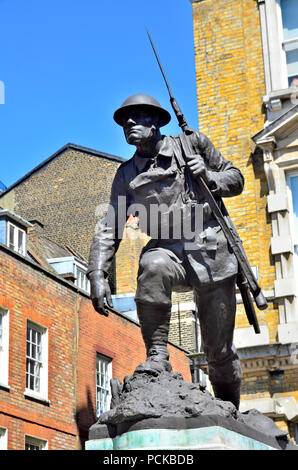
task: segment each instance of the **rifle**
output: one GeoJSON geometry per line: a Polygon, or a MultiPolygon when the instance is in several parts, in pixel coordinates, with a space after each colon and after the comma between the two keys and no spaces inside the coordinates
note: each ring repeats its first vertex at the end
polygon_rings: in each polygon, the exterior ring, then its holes
{"type": "MultiPolygon", "coordinates": [[[[213,214],[216,220],[220,226],[238,262],[237,286],[239,287],[249,324],[253,325],[256,334],[260,334],[260,329],[250,293],[250,291],[259,310],[263,310],[267,308],[268,304],[256,279],[245,254],[242,242],[228,214],[227,210],[222,201],[223,211],[221,210],[209,188],[203,178],[199,177],[198,181],[200,189],[210,207],[213,214]]],[[[184,116],[177,102],[172,94],[167,80],[148,30],[147,31],[148,36],[156,58],[168,90],[171,104],[177,118],[179,127],[181,128],[185,136],[190,135],[193,131],[188,126],[184,116]]],[[[181,140],[185,156],[193,153],[187,138],[181,140]]]]}

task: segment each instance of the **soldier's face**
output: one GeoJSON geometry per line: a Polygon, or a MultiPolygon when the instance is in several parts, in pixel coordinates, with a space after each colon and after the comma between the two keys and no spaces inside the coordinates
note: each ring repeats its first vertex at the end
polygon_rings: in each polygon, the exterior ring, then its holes
{"type": "Polygon", "coordinates": [[[158,116],[148,114],[146,111],[140,110],[133,110],[126,113],[123,118],[123,128],[126,140],[129,144],[138,146],[143,144],[147,142],[153,138],[158,124],[158,116]]]}

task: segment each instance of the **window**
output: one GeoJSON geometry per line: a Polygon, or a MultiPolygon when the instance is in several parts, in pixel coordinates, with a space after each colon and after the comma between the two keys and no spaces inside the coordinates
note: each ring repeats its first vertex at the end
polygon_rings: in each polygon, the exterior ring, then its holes
{"type": "Polygon", "coordinates": [[[291,231],[293,243],[294,255],[294,267],[297,278],[298,278],[298,173],[288,174],[287,181],[287,185],[289,193],[290,219],[291,231]]]}
{"type": "Polygon", "coordinates": [[[0,450],[7,450],[7,429],[3,428],[0,428],[0,450]]]}
{"type": "MultiPolygon", "coordinates": [[[[298,77],[298,4],[297,0],[258,0],[261,28],[264,66],[266,89],[266,94],[263,99],[269,110],[274,112],[282,110],[282,100],[288,100],[292,93],[288,91],[289,86],[295,85],[298,77]]],[[[275,119],[274,113],[270,118],[275,119]]]]}
{"type": "Polygon", "coordinates": [[[76,286],[85,291],[89,293],[90,293],[90,283],[86,275],[86,269],[76,263],[75,264],[75,273],[74,273],[76,278],[75,283],[76,286]]]}
{"type": "Polygon", "coordinates": [[[27,325],[26,346],[26,391],[30,395],[35,395],[39,397],[47,398],[47,355],[48,357],[47,348],[48,350],[47,341],[47,329],[28,321],[27,325]]]}
{"type": "Polygon", "coordinates": [[[47,448],[47,441],[30,436],[25,436],[25,450],[46,450],[47,448]]]}
{"type": "Polygon", "coordinates": [[[27,254],[26,253],[26,231],[18,227],[10,222],[8,222],[7,225],[7,246],[17,252],[23,255],[27,254]]]}
{"type": "Polygon", "coordinates": [[[9,311],[1,306],[0,308],[0,385],[4,386],[8,386],[8,372],[9,350],[9,311]]]}
{"type": "Polygon", "coordinates": [[[58,273],[62,275],[68,274],[72,273],[75,279],[74,282],[77,287],[85,291],[85,292],[90,293],[90,283],[86,276],[87,266],[86,262],[74,256],[69,257],[57,258],[46,259],[51,265],[58,273]]]}
{"type": "Polygon", "coordinates": [[[289,86],[296,84],[298,87],[298,4],[297,0],[280,0],[280,4],[281,10],[282,20],[283,38],[282,45],[285,56],[287,67],[288,82],[289,86]]]}
{"type": "Polygon", "coordinates": [[[98,416],[110,409],[111,394],[110,385],[110,381],[112,377],[112,361],[108,358],[97,353],[96,366],[96,404],[97,416],[98,416]]]}

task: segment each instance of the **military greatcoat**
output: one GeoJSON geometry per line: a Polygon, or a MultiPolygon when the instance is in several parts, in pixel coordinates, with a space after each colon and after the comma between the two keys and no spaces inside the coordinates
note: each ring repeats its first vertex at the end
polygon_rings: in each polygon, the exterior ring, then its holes
{"type": "MultiPolygon", "coordinates": [[[[186,268],[186,285],[197,288],[217,283],[236,275],[238,268],[236,258],[229,247],[220,227],[212,214],[208,204],[200,192],[199,184],[189,171],[185,163],[180,136],[163,136],[159,153],[151,158],[144,158],[136,152],[131,159],[121,164],[117,171],[112,186],[109,210],[106,217],[98,223],[90,252],[88,273],[98,269],[107,273],[120,242],[127,217],[130,213],[138,214],[140,219],[140,228],[152,237],[140,256],[154,249],[164,250],[175,261],[186,268]],[[193,229],[183,230],[183,218],[190,218],[193,229]],[[179,209],[182,216],[174,221],[171,213],[179,214],[179,209]],[[160,209],[161,217],[156,220],[156,211],[160,209]],[[163,225],[164,231],[160,230],[157,220],[163,225]],[[181,222],[181,231],[177,225],[177,220],[181,222]],[[193,227],[194,222],[198,227],[193,227]],[[168,233],[165,226],[169,227],[168,233]]],[[[225,159],[206,136],[199,132],[195,132],[187,137],[194,154],[200,154],[203,158],[212,182],[210,189],[220,206],[222,197],[231,197],[239,194],[243,191],[244,180],[240,170],[234,166],[232,162],[225,159]]]]}

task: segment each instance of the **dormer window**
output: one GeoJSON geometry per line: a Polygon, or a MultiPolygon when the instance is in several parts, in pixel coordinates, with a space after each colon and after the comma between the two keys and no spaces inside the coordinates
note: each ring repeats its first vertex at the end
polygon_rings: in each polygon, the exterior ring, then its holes
{"type": "Polygon", "coordinates": [[[62,275],[64,277],[68,276],[68,277],[73,279],[76,286],[81,289],[90,294],[90,283],[86,276],[87,267],[87,263],[80,259],[75,256],[70,256],[68,257],[47,259],[48,263],[56,270],[58,274],[62,275]]]}
{"type": "Polygon", "coordinates": [[[24,256],[28,255],[27,254],[27,228],[33,226],[28,221],[8,210],[0,210],[0,243],[1,243],[7,246],[12,250],[24,256]]]}
{"type": "Polygon", "coordinates": [[[26,231],[15,225],[11,222],[7,222],[7,246],[17,252],[25,256],[26,252],[26,231]]]}

